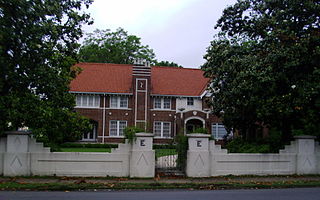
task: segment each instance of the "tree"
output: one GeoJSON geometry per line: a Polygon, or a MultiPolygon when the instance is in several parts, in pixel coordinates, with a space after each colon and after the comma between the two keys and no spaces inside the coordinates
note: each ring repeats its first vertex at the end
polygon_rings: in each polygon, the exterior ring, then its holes
{"type": "Polygon", "coordinates": [[[265,126],[275,128],[281,132],[283,141],[289,140],[293,134],[319,134],[320,114],[320,34],[319,23],[320,5],[319,1],[305,0],[286,0],[282,1],[256,0],[239,0],[236,4],[225,9],[215,28],[221,28],[219,33],[209,47],[205,56],[206,62],[202,67],[206,76],[212,78],[210,89],[213,95],[210,102],[213,107],[213,112],[222,117],[223,121],[230,128],[235,128],[244,136],[251,137],[250,132],[254,132],[258,126],[265,126]]]}
{"type": "Polygon", "coordinates": [[[105,30],[100,30],[98,29],[91,33],[85,38],[84,43],[81,47],[79,51],[79,57],[80,61],[85,62],[115,63],[120,64],[133,64],[134,60],[138,58],[145,59],[153,64],[155,63],[155,55],[152,49],[151,50],[147,44],[146,46],[142,45],[139,37],[133,35],[129,35],[124,29],[118,28],[115,32],[111,32],[109,29],[105,30]]]}
{"type": "Polygon", "coordinates": [[[166,61],[159,61],[161,62],[156,62],[155,65],[158,66],[164,66],[177,67],[182,68],[182,66],[177,64],[177,63],[166,61]]]}
{"type": "Polygon", "coordinates": [[[78,139],[83,132],[88,130],[88,120],[73,111],[75,100],[73,95],[69,93],[69,83],[75,76],[77,72],[76,68],[72,67],[76,61],[76,50],[78,47],[77,40],[82,36],[81,26],[85,23],[90,23],[89,15],[80,13],[82,6],[88,7],[92,0],[69,0],[51,1],[35,0],[31,1],[17,0],[1,0],[0,7],[0,63],[1,67],[0,74],[0,108],[1,112],[0,121],[0,134],[7,130],[17,130],[18,127],[28,126],[38,138],[39,136],[48,143],[56,143],[61,142],[67,139],[78,139]]]}

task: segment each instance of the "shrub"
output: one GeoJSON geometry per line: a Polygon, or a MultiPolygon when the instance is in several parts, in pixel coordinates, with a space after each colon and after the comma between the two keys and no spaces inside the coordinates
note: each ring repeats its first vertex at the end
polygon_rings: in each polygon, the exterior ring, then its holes
{"type": "Polygon", "coordinates": [[[191,133],[197,133],[208,134],[208,130],[205,128],[202,127],[194,129],[191,133]]]}
{"type": "Polygon", "coordinates": [[[136,139],[136,133],[142,132],[146,131],[144,129],[134,126],[128,126],[130,127],[126,127],[124,130],[124,134],[126,139],[128,139],[128,141],[131,145],[136,139]]]}

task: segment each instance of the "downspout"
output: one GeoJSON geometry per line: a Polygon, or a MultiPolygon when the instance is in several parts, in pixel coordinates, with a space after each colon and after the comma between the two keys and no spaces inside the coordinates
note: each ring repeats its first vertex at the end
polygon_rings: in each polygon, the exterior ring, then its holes
{"type": "Polygon", "coordinates": [[[106,111],[105,108],[105,104],[106,100],[105,102],[106,97],[104,93],[104,95],[103,102],[104,100],[103,105],[103,128],[102,132],[103,132],[102,140],[102,144],[104,144],[105,134],[105,115],[106,111]]]}

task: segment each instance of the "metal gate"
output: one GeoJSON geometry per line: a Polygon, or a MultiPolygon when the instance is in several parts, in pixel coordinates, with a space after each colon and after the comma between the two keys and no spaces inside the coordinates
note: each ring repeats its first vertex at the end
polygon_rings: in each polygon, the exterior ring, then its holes
{"type": "Polygon", "coordinates": [[[156,149],[156,171],[168,171],[177,170],[177,161],[178,155],[175,149],[156,149]]]}

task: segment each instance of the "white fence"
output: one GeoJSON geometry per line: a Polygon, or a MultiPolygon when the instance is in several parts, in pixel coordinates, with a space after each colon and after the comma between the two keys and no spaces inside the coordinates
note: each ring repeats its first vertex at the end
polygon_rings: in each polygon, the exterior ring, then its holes
{"type": "Polygon", "coordinates": [[[202,134],[191,134],[188,139],[189,141],[189,148],[187,158],[187,168],[186,172],[188,177],[204,177],[224,175],[259,175],[292,174],[315,174],[320,173],[320,145],[314,141],[314,137],[310,136],[298,136],[293,142],[278,153],[263,154],[251,153],[228,153],[226,149],[221,149],[221,145],[216,145],[214,141],[209,141],[209,136],[202,134]]]}
{"type": "MultiPolygon", "coordinates": [[[[0,138],[0,175],[11,176],[45,175],[68,176],[91,176],[140,177],[154,177],[155,173],[155,153],[152,149],[153,138],[153,134],[141,133],[137,133],[137,140],[132,144],[119,144],[118,148],[112,150],[112,153],[93,153],[71,152],[50,152],[50,148],[45,148],[41,143],[37,143],[27,132],[9,132],[6,137],[0,138]]],[[[215,145],[214,141],[209,141],[209,136],[204,134],[189,134],[189,148],[187,158],[186,174],[190,177],[204,177],[224,175],[241,175],[245,174],[250,175],[289,174],[320,174],[320,145],[314,141],[314,137],[310,136],[303,136],[297,137],[291,144],[287,146],[277,154],[249,154],[229,153],[219,145],[215,145]]]]}
{"type": "Polygon", "coordinates": [[[34,139],[30,137],[28,133],[22,132],[9,132],[6,137],[0,139],[0,175],[11,176],[17,176],[22,175],[26,176],[31,175],[46,175],[69,176],[107,176],[124,177],[128,176],[133,177],[154,177],[155,159],[154,160],[155,154],[152,149],[153,135],[151,134],[141,133],[137,134],[137,140],[132,144],[119,144],[118,148],[112,150],[112,153],[98,153],[76,152],[50,152],[50,149],[43,147],[42,143],[36,143],[34,139]]]}

